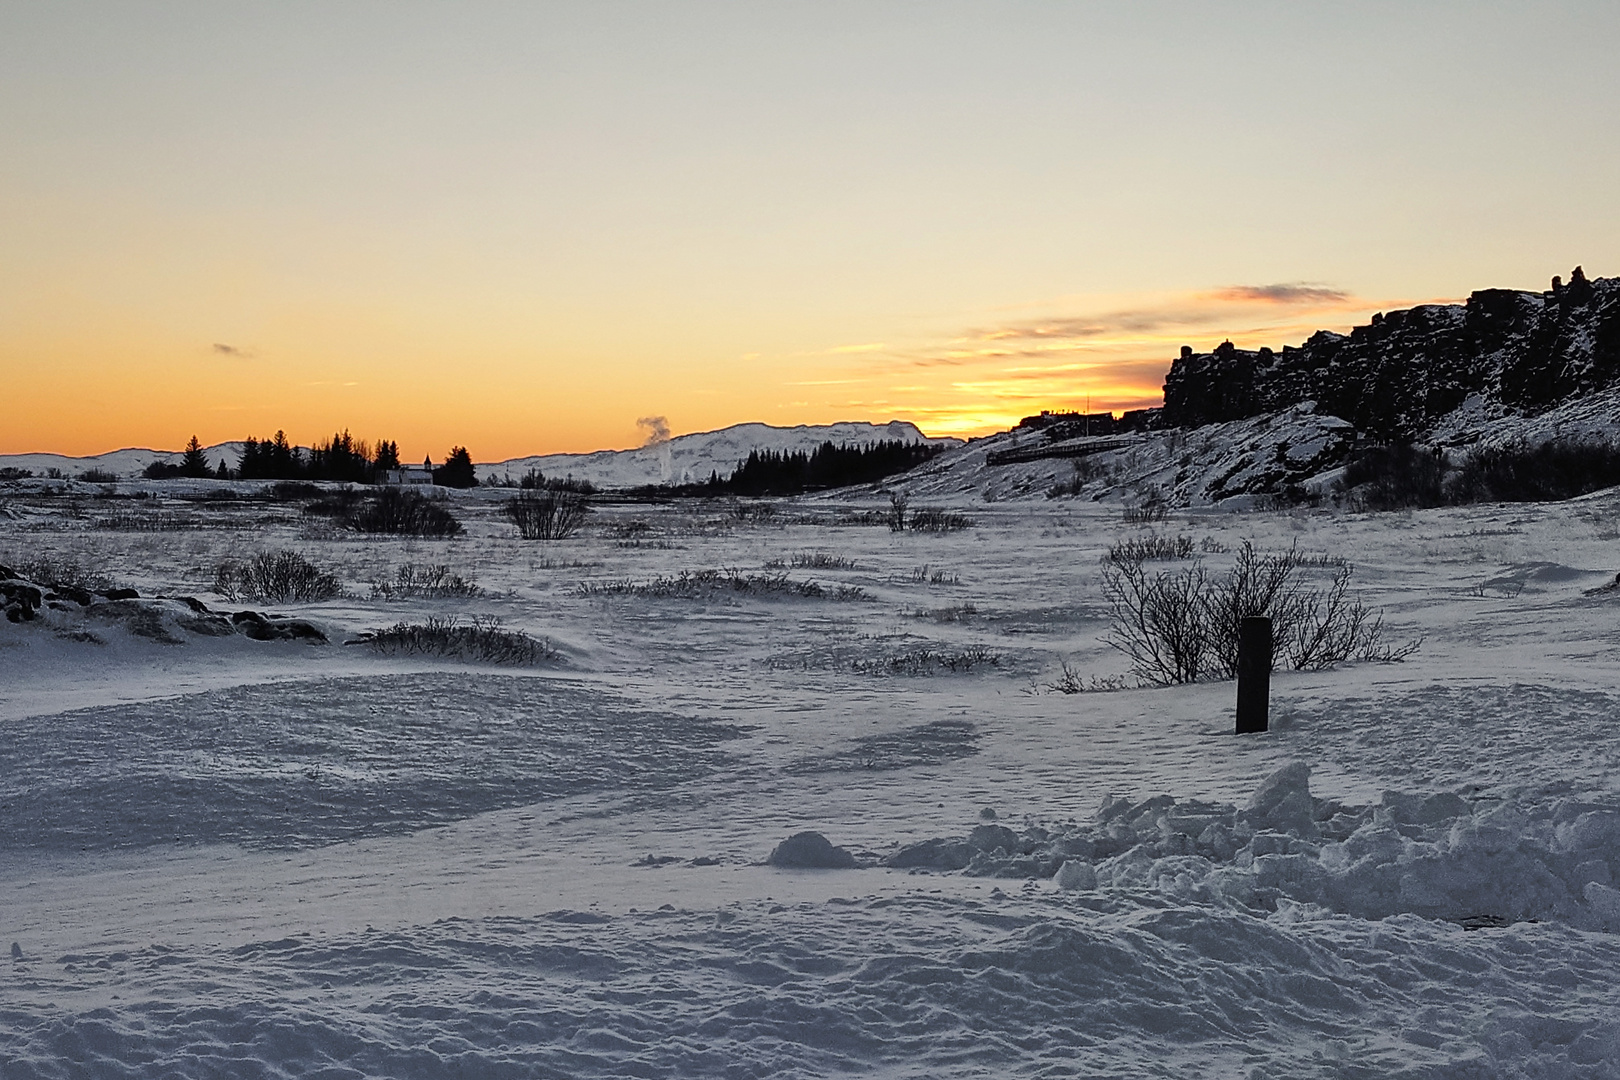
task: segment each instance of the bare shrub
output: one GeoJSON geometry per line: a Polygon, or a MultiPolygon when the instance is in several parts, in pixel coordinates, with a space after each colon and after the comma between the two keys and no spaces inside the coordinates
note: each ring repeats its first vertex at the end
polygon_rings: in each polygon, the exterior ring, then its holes
{"type": "Polygon", "coordinates": [[[100,592],[119,587],[107,574],[69,558],[61,558],[47,554],[24,558],[8,558],[5,563],[20,577],[34,584],[53,589],[92,592],[100,592]]]}
{"type": "Polygon", "coordinates": [[[81,482],[100,484],[116,484],[120,478],[109,470],[98,468],[91,468],[80,473],[77,478],[81,482]]]}
{"type": "Polygon", "coordinates": [[[430,618],[422,623],[399,622],[390,627],[362,635],[351,644],[362,644],[384,654],[424,655],[500,664],[533,665],[558,658],[560,654],[550,640],[533,638],[523,631],[504,629],[497,618],[475,618],[469,623],[462,623],[454,617],[444,619],[430,618]]]}
{"type": "Polygon", "coordinates": [[[1348,660],[1397,661],[1415,651],[1421,639],[1392,647],[1385,644],[1382,618],[1349,593],[1352,568],[1342,565],[1326,590],[1311,588],[1298,574],[1303,561],[1296,550],[1262,556],[1246,541],[1228,572],[1212,578],[1201,564],[1182,571],[1148,574],[1141,561],[1112,563],[1104,572],[1104,593],[1113,623],[1104,641],[1127,656],[1133,673],[1141,682],[1161,685],[1235,676],[1241,619],[1253,615],[1272,619],[1275,663],[1284,662],[1296,670],[1320,670],[1348,660]]]}
{"type": "Polygon", "coordinates": [[[1072,694],[1113,692],[1130,688],[1130,682],[1122,676],[1112,676],[1100,677],[1095,675],[1085,678],[1067,661],[1062,661],[1061,674],[1056,680],[1045,685],[1044,689],[1052,693],[1072,694]]]}
{"type": "Polygon", "coordinates": [[[342,594],[341,585],[334,575],[318,568],[296,551],[260,552],[244,564],[229,559],[215,568],[213,591],[231,601],[245,600],[277,602],[330,600],[342,594]]]}
{"type": "Polygon", "coordinates": [[[462,525],[448,510],[418,492],[395,488],[386,488],[375,497],[367,500],[342,519],[345,526],[356,531],[375,534],[416,536],[430,538],[449,538],[462,533],[462,525]]]}
{"type": "Polygon", "coordinates": [[[1567,499],[1620,484],[1620,446],[1601,439],[1557,438],[1533,446],[1523,441],[1504,446],[1478,448],[1467,453],[1446,491],[1448,503],[1551,501],[1567,499]]]}
{"type": "Polygon", "coordinates": [[[911,572],[911,582],[918,584],[953,586],[960,585],[960,576],[955,572],[942,569],[932,569],[926,564],[922,566],[913,568],[911,572]]]}
{"type": "Polygon", "coordinates": [[[168,532],[193,530],[203,528],[202,523],[197,518],[158,511],[145,511],[123,508],[117,508],[91,519],[91,527],[100,530],[126,532],[168,532]]]}
{"type": "Polygon", "coordinates": [[[1057,482],[1047,493],[1048,498],[1079,495],[1093,480],[1102,480],[1112,477],[1116,471],[1113,467],[1102,462],[1098,455],[1087,455],[1074,459],[1072,467],[1073,471],[1069,480],[1057,482]]]}
{"type": "Polygon", "coordinates": [[[1165,521],[1168,515],[1168,504],[1161,495],[1154,493],[1140,503],[1125,506],[1122,511],[1122,521],[1126,524],[1134,525],[1159,523],[1165,521]]]}
{"type": "Polygon", "coordinates": [[[404,564],[397,568],[394,577],[375,580],[371,583],[371,599],[390,601],[414,598],[444,599],[449,598],[469,598],[481,595],[483,591],[474,580],[452,572],[447,565],[422,565],[404,564]]]}
{"type": "Polygon", "coordinates": [[[870,659],[857,658],[850,667],[855,673],[901,675],[930,675],[938,672],[965,673],[982,667],[1000,668],[1002,656],[983,646],[970,646],[963,649],[953,651],[924,647],[870,659]]]}
{"type": "Polygon", "coordinates": [[[543,488],[539,489],[524,489],[504,503],[504,512],[517,528],[522,539],[549,541],[567,538],[578,529],[589,509],[584,495],[570,490],[543,488]]]}
{"type": "Polygon", "coordinates": [[[891,532],[903,532],[907,525],[907,512],[909,500],[903,493],[891,493],[889,498],[890,506],[887,517],[887,523],[891,532]]]}
{"type": "Polygon", "coordinates": [[[789,565],[795,568],[830,569],[856,569],[857,565],[852,559],[833,553],[817,551],[796,553],[789,557],[789,565]]]}
{"type": "Polygon", "coordinates": [[[728,593],[752,596],[850,600],[866,599],[868,594],[860,587],[840,585],[828,587],[812,580],[796,580],[783,573],[744,574],[734,569],[722,570],[706,569],[697,571],[682,571],[676,575],[655,577],[645,582],[622,580],[582,583],[578,588],[580,595],[588,597],[626,595],[658,599],[704,599],[728,593]]]}
{"type": "Polygon", "coordinates": [[[299,501],[318,498],[322,495],[320,488],[313,483],[298,481],[282,481],[274,484],[270,489],[270,497],[276,501],[283,502],[299,501]]]}
{"type": "Polygon", "coordinates": [[[1116,564],[1157,560],[1177,560],[1190,558],[1194,554],[1195,546],[1191,537],[1180,535],[1173,537],[1150,533],[1144,536],[1129,538],[1112,544],[1103,558],[1104,563],[1116,564]]]}
{"type": "Polygon", "coordinates": [[[1424,508],[1440,506],[1445,502],[1444,484],[1447,464],[1443,451],[1404,443],[1370,447],[1347,463],[1336,490],[1356,510],[1383,511],[1413,507],[1424,508]]]}
{"type": "Polygon", "coordinates": [[[778,514],[778,508],[774,503],[763,501],[744,501],[738,500],[729,504],[729,512],[734,519],[740,522],[759,524],[774,521],[778,514]]]}
{"type": "Polygon", "coordinates": [[[972,523],[971,519],[963,514],[951,512],[936,508],[919,508],[911,512],[907,527],[914,531],[941,533],[961,530],[971,527],[972,523]]]}

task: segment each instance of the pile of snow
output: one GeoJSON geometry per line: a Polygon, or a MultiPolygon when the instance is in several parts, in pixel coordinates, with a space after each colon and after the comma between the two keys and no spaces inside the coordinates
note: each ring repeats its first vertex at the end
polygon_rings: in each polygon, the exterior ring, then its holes
{"type": "Polygon", "coordinates": [[[476,466],[481,481],[493,478],[517,480],[534,468],[550,479],[570,477],[604,488],[626,488],[652,484],[704,483],[713,473],[725,478],[754,451],[811,452],[825,442],[843,445],[895,441],[954,446],[961,441],[951,438],[928,438],[911,422],[893,421],[883,425],[861,422],[778,427],[762,423],[744,423],[713,431],[683,435],[637,449],[600,451],[587,454],[556,454],[524,457],[476,466]]]}
{"type": "Polygon", "coordinates": [[[1620,932],[1620,809],[1564,799],[1546,816],[1501,801],[1471,802],[1454,793],[1385,793],[1381,806],[1352,807],[1310,796],[1308,764],[1294,761],[1267,778],[1244,807],[1161,796],[1137,802],[1109,799],[1089,825],[1029,826],[1021,834],[1001,825],[979,825],[964,839],[939,838],[906,845],[885,860],[890,867],[956,871],[979,876],[1052,879],[1063,889],[1151,889],[1183,901],[1274,913],[1296,904],[1370,920],[1408,914],[1456,922],[1470,928],[1555,919],[1587,929],[1620,932]]]}

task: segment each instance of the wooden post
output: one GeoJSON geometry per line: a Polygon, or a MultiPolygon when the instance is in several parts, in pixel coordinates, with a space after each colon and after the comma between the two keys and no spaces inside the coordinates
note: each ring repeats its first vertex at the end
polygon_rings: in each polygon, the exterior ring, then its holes
{"type": "Polygon", "coordinates": [[[1273,655],[1272,623],[1269,617],[1244,617],[1241,622],[1237,674],[1236,734],[1268,731],[1269,678],[1273,655]]]}

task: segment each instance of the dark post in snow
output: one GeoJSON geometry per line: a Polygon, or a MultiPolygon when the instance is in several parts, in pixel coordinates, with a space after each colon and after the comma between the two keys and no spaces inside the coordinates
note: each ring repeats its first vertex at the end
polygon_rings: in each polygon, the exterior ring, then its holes
{"type": "Polygon", "coordinates": [[[1272,623],[1269,617],[1255,616],[1241,619],[1237,676],[1236,734],[1268,731],[1269,678],[1273,654],[1272,623]]]}

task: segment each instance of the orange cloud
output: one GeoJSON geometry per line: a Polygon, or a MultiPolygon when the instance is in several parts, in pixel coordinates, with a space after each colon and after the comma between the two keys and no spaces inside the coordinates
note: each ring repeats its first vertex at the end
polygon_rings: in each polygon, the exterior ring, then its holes
{"type": "Polygon", "coordinates": [[[1203,351],[1226,339],[1246,348],[1299,342],[1318,329],[1346,330],[1376,311],[1412,305],[1410,301],[1373,300],[1323,283],[1293,283],[1224,286],[1203,291],[1139,297],[1093,311],[1054,310],[995,323],[975,325],[948,336],[920,340],[860,357],[860,383],[886,391],[885,405],[930,432],[973,436],[999,430],[1043,409],[1120,411],[1160,404],[1164,377],[1183,343],[1203,351]]]}

